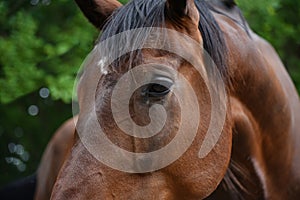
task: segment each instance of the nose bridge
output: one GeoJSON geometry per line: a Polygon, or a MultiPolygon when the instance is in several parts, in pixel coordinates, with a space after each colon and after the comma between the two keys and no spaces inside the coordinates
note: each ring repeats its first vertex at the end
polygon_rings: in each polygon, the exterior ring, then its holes
{"type": "MultiPolygon", "coordinates": [[[[158,171],[158,172],[142,174],[133,174],[121,173],[119,179],[122,183],[115,187],[111,185],[106,185],[106,187],[111,187],[111,195],[114,196],[114,199],[128,199],[137,200],[141,199],[148,200],[153,200],[157,199],[166,200],[166,199],[170,200],[175,199],[176,192],[173,186],[173,180],[169,179],[167,175],[163,173],[158,171]]],[[[110,173],[111,177],[113,181],[115,173],[110,173]]],[[[110,183],[114,185],[114,182],[110,183]]]]}

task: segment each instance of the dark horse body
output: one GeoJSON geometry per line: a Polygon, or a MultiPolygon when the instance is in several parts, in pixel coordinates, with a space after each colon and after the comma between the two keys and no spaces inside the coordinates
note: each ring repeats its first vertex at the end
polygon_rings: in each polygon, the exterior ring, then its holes
{"type": "MultiPolygon", "coordinates": [[[[158,24],[185,34],[204,46],[213,59],[223,76],[228,97],[226,119],[223,131],[217,144],[211,152],[203,159],[198,159],[199,141],[203,141],[203,132],[206,128],[206,118],[201,124],[194,142],[188,151],[178,160],[166,168],[146,174],[130,174],[109,168],[94,158],[86,149],[77,136],[74,144],[58,176],[52,194],[52,199],[211,199],[298,199],[300,195],[300,103],[296,90],[281,61],[271,45],[251,31],[234,2],[229,0],[225,1],[215,1],[169,0],[165,1],[153,0],[136,0],[123,7],[116,1],[112,0],[76,0],[81,9],[90,21],[97,27],[102,29],[104,23],[117,8],[117,10],[103,30],[102,39],[132,28],[144,27],[139,22],[146,19],[152,21],[151,16],[162,14],[165,18],[165,23],[158,24]],[[160,8],[161,12],[154,13],[160,8]]],[[[143,151],[148,144],[140,141],[133,141],[119,134],[112,121],[106,101],[102,101],[97,111],[99,120],[109,124],[107,128],[110,139],[133,152],[143,151]]],[[[166,64],[179,63],[178,71],[186,76],[190,83],[199,89],[199,78],[188,63],[179,62],[177,57],[171,56],[153,51],[141,51],[143,59],[142,63],[152,59],[166,64]]],[[[110,72],[94,78],[99,80],[97,99],[101,101],[101,97],[106,96],[106,92],[113,86],[117,78],[128,70],[124,65],[119,65],[117,74],[110,72]]],[[[136,115],[136,121],[142,124],[147,124],[143,105],[137,100],[133,101],[132,113],[136,115]]],[[[89,85],[81,84],[78,91],[79,103],[84,113],[84,107],[82,103],[89,85]]],[[[198,101],[202,106],[201,115],[206,116],[206,109],[205,92],[196,89],[196,93],[204,97],[198,101]]],[[[160,146],[162,141],[154,138],[151,144],[160,146]]],[[[168,96],[166,100],[168,106],[172,106],[172,96],[168,96]]],[[[186,44],[178,42],[182,49],[186,49],[186,44]]],[[[83,119],[80,112],[78,123],[83,119]]],[[[176,126],[169,126],[170,131],[176,126]]]]}

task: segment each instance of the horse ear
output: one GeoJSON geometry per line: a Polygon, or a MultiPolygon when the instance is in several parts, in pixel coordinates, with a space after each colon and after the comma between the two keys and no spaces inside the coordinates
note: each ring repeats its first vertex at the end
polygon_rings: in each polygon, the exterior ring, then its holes
{"type": "Polygon", "coordinates": [[[195,5],[194,0],[167,0],[167,7],[168,13],[172,16],[182,18],[190,15],[194,11],[195,5]]]}
{"type": "Polygon", "coordinates": [[[77,4],[81,10],[91,23],[96,27],[100,29],[102,29],[102,28],[106,21],[116,9],[122,6],[122,4],[116,0],[75,0],[77,4]]]}

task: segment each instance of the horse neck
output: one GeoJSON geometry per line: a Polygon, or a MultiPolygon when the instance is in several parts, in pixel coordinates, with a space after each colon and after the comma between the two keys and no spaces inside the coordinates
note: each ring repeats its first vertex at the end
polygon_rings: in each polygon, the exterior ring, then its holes
{"type": "MultiPolygon", "coordinates": [[[[232,115],[234,122],[234,132],[232,160],[248,170],[248,174],[253,176],[253,182],[256,176],[260,180],[261,188],[264,192],[264,196],[273,199],[290,196],[299,195],[300,178],[299,167],[300,163],[299,159],[300,151],[299,147],[300,141],[300,125],[295,122],[300,122],[300,110],[299,99],[296,91],[284,67],[273,48],[266,42],[253,33],[249,36],[244,29],[221,16],[222,23],[220,23],[225,35],[229,50],[229,62],[232,86],[230,90],[232,115]],[[238,153],[242,149],[248,156],[242,156],[238,153]]],[[[244,182],[245,187],[252,185],[244,182]]]]}

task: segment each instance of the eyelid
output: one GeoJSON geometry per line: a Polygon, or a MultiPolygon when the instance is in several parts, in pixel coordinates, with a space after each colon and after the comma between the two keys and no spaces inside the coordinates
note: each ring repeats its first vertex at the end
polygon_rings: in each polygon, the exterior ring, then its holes
{"type": "Polygon", "coordinates": [[[147,84],[142,91],[142,95],[144,96],[151,97],[149,96],[156,97],[161,97],[169,93],[170,92],[172,87],[174,83],[172,79],[168,77],[164,76],[156,76],[156,77],[152,79],[151,83],[147,84]],[[160,92],[156,93],[157,92],[150,92],[149,87],[153,86],[151,85],[157,85],[155,84],[164,86],[167,89],[163,92],[164,91],[160,92]]]}
{"type": "Polygon", "coordinates": [[[156,77],[153,79],[153,83],[160,84],[168,88],[170,88],[174,83],[172,79],[168,77],[164,76],[158,76],[160,77],[156,77]]]}

